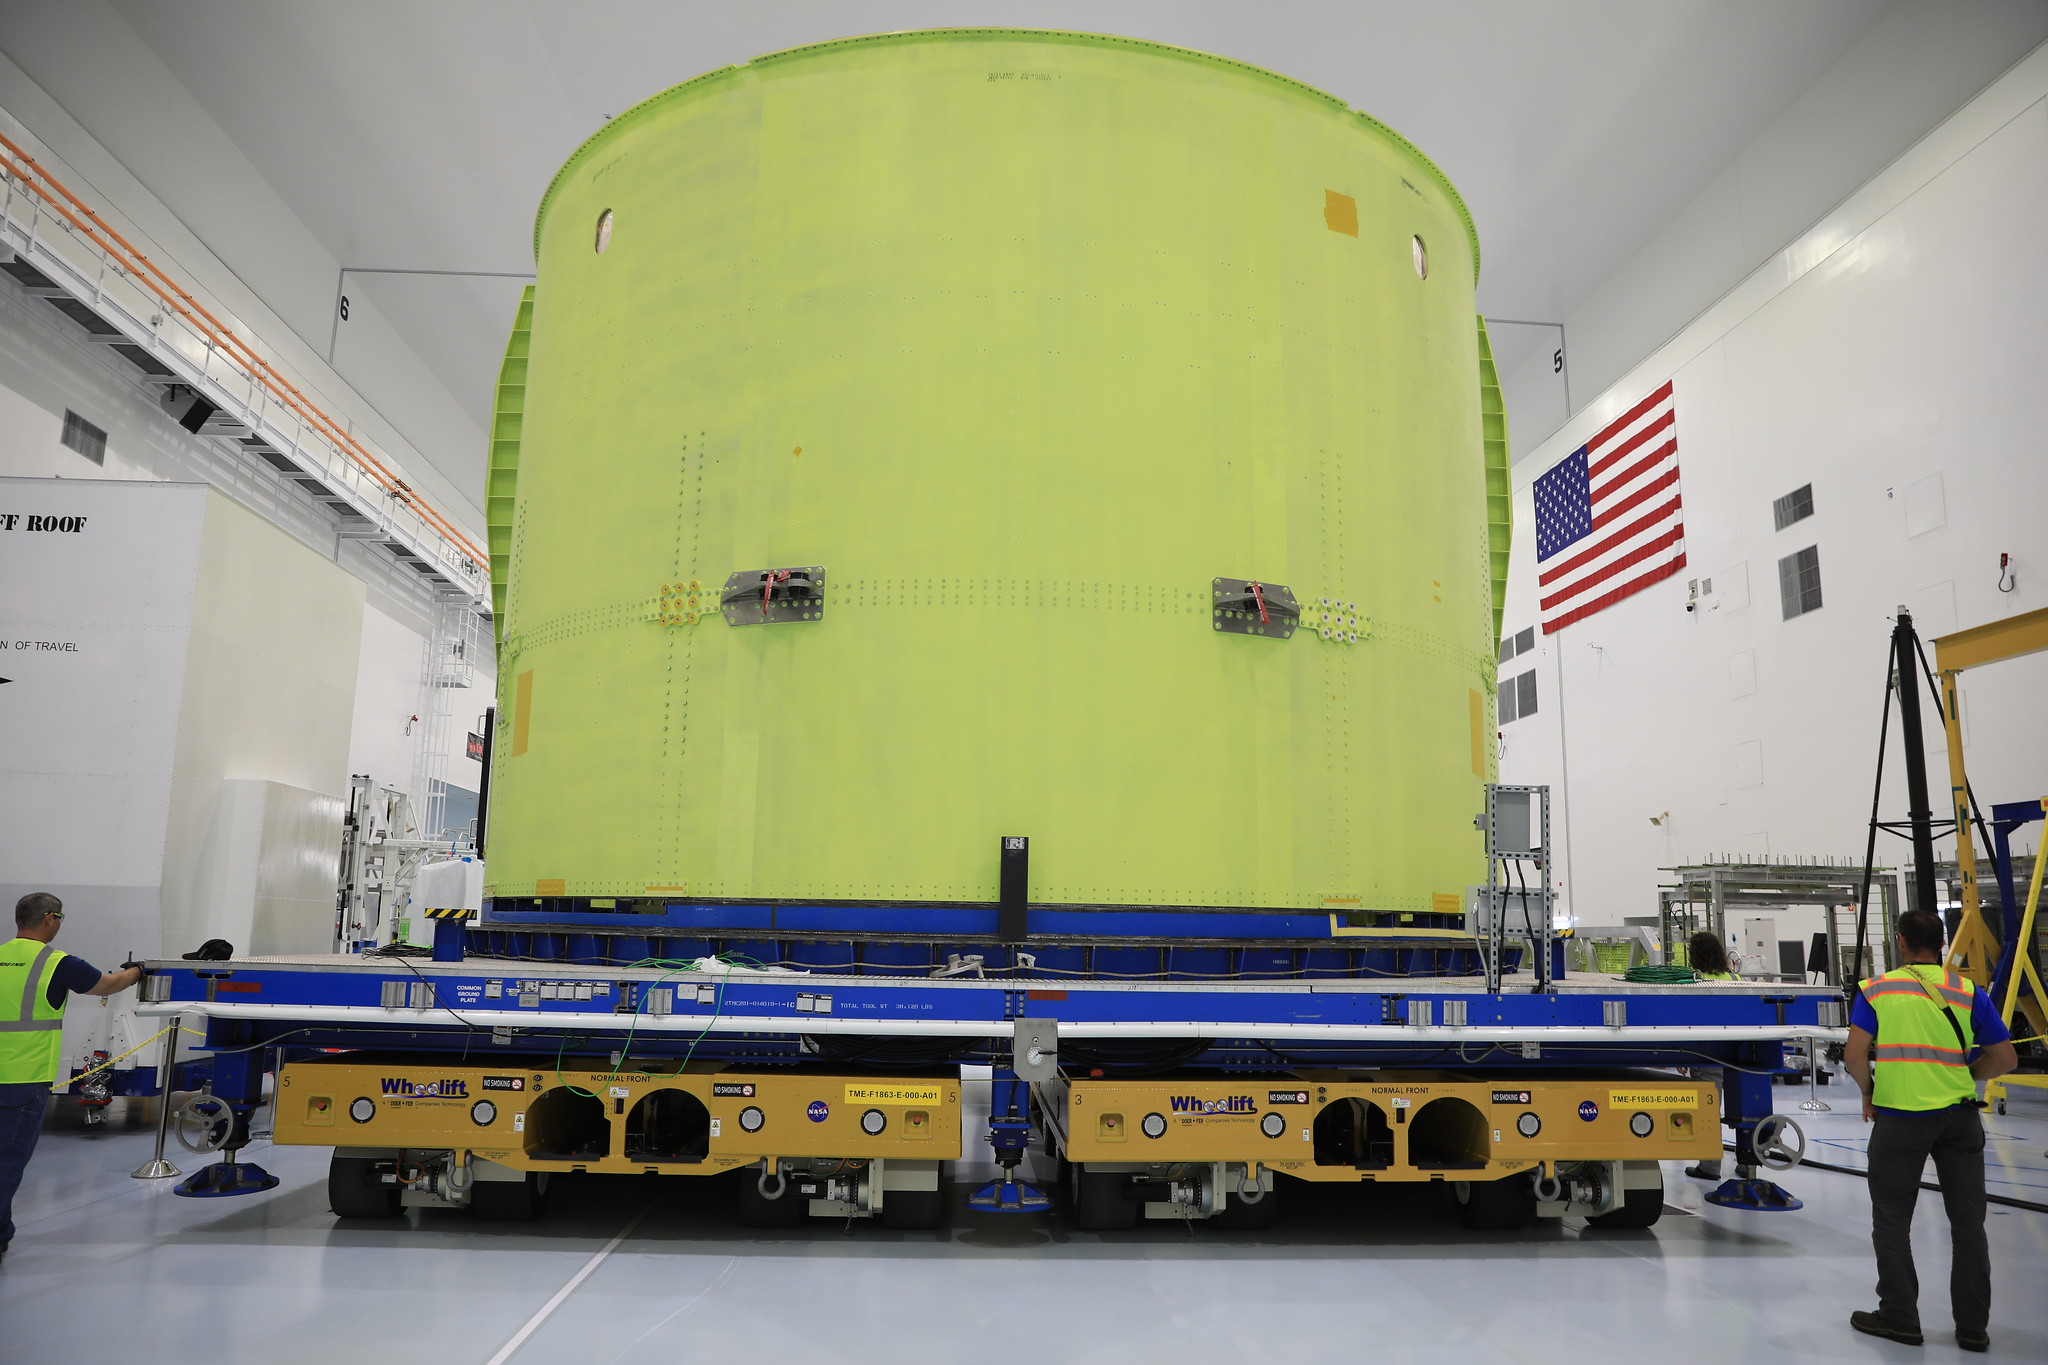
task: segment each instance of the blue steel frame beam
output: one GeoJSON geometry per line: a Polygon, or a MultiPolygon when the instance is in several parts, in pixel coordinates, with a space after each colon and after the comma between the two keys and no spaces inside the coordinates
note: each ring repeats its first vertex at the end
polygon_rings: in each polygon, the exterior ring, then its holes
{"type": "Polygon", "coordinates": [[[741,976],[628,969],[603,970],[476,960],[401,967],[349,959],[331,968],[255,962],[150,964],[168,983],[169,999],[144,1011],[169,1014],[167,1005],[206,1002],[221,1016],[272,1017],[291,1010],[310,1020],[338,1011],[330,1022],[483,1020],[494,1026],[588,1029],[630,1025],[654,1032],[691,1029],[874,1033],[897,1032],[1004,1034],[1025,1014],[1059,1018],[1063,1036],[1199,1037],[1245,1032],[1262,1037],[1511,1041],[1533,1032],[1576,1042],[1673,1037],[1761,1037],[1773,1029],[1790,1038],[1821,1030],[1838,1040],[1839,997],[1827,987],[1641,987],[1615,983],[1548,994],[1486,992],[1439,980],[1248,983],[1103,982],[1048,984],[1030,980],[806,975],[741,976]],[[411,992],[416,985],[432,987],[436,1004],[424,1010],[384,1004],[388,986],[411,992]],[[1413,1003],[1427,1004],[1429,1020],[1445,1019],[1445,1004],[1464,1005],[1463,1025],[1411,1023],[1413,1003]],[[667,1013],[651,1012],[648,997],[656,988],[672,991],[667,1013]],[[541,980],[549,991],[520,992],[519,982],[541,980]]]}

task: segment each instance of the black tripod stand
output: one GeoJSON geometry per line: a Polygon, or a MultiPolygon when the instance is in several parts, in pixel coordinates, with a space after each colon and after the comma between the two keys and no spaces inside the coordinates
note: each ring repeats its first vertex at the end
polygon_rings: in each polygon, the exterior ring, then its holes
{"type": "MultiPolygon", "coordinates": [[[[1870,887],[1874,869],[1876,840],[1879,830],[1911,840],[1914,866],[1914,908],[1937,910],[1933,842],[1936,836],[1955,832],[1957,819],[1934,820],[1930,806],[1920,702],[1920,683],[1924,678],[1938,719],[1944,719],[1940,693],[1908,610],[1900,607],[1892,636],[1865,863],[1858,901],[1854,957],[1849,979],[1842,984],[1846,999],[1863,978],[1870,887]],[[1892,703],[1896,695],[1902,724],[1908,798],[1907,818],[1903,821],[1881,821],[1884,768],[1892,703]]],[[[1989,843],[1973,794],[1966,790],[1967,807],[1988,847],[1989,843]]]]}

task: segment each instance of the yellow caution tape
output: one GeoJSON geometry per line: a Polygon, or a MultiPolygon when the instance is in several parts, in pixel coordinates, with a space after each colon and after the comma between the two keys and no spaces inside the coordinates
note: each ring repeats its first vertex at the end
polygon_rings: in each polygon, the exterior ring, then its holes
{"type": "MultiPolygon", "coordinates": [[[[103,1063],[70,1078],[67,1084],[73,1084],[110,1067],[139,1051],[150,1043],[181,1027],[178,1023],[173,1023],[140,1043],[103,1063]]],[[[199,1036],[204,1036],[200,1031],[187,1029],[183,1031],[199,1036]]]]}

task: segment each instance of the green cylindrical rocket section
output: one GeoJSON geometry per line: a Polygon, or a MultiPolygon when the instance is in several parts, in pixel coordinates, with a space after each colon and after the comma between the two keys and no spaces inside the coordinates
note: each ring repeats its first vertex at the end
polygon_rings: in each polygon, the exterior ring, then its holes
{"type": "Polygon", "coordinates": [[[1388,129],[1309,88],[1245,65],[1152,44],[1079,35],[968,30],[898,35],[806,47],[712,73],[659,95],[606,125],[560,171],[538,215],[538,280],[508,356],[492,465],[493,552],[502,565],[501,720],[489,812],[492,895],[980,903],[996,899],[1000,837],[1028,836],[1033,903],[1415,912],[1448,909],[1485,867],[1472,819],[1493,764],[1494,572],[1505,528],[1489,529],[1474,234],[1456,193],[1424,157],[1388,129]],[[733,625],[719,600],[731,574],[822,566],[814,619],[733,625]],[[1276,613],[1288,591],[1305,611],[1292,638],[1218,628],[1216,579],[1256,580],[1276,613]]]}

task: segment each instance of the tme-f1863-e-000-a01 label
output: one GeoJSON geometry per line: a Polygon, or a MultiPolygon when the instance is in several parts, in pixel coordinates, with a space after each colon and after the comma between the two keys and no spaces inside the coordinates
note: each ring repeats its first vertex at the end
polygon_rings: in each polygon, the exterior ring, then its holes
{"type": "Polygon", "coordinates": [[[1700,1102],[1701,1096],[1695,1092],[1627,1089],[1609,1090],[1609,1104],[1615,1108],[1649,1109],[1654,1108],[1693,1108],[1700,1102]]]}
{"type": "Polygon", "coordinates": [[[845,1085],[845,1101],[849,1104],[939,1104],[943,1102],[943,1087],[939,1084],[893,1083],[862,1082],[845,1085]]]}

